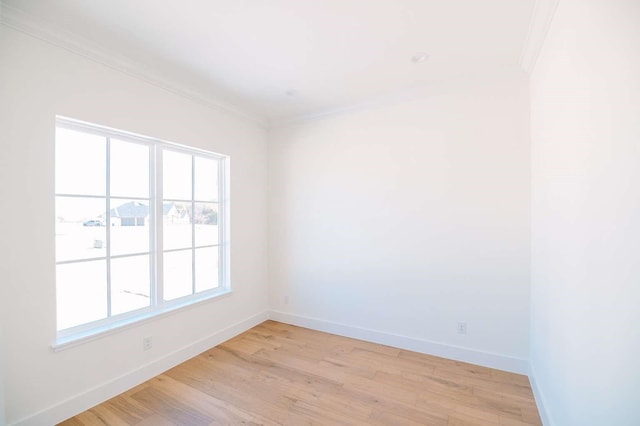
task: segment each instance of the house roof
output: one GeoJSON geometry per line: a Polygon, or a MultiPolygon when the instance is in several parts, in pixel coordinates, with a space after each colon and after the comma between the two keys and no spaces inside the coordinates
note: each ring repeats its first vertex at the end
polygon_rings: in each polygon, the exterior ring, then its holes
{"type": "MultiPolygon", "coordinates": [[[[149,214],[149,206],[145,204],[138,201],[130,201],[110,210],[110,217],[129,218],[134,217],[138,218],[143,217],[147,217],[149,214]]],[[[175,206],[175,202],[163,203],[163,216],[168,215],[175,206]]]]}
{"type": "Polygon", "coordinates": [[[147,217],[149,214],[149,206],[137,201],[131,201],[110,210],[111,217],[129,218],[133,217],[138,218],[143,217],[147,217]]]}
{"type": "Polygon", "coordinates": [[[164,203],[163,206],[163,215],[165,216],[169,214],[171,210],[175,205],[175,204],[171,202],[172,203],[164,203]]]}

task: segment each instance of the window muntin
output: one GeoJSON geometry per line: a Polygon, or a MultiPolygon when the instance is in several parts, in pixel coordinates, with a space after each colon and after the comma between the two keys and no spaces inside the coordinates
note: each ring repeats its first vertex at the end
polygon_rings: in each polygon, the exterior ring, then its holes
{"type": "Polygon", "coordinates": [[[226,205],[221,205],[221,200],[227,199],[224,186],[226,157],[216,154],[59,117],[56,123],[56,181],[56,286],[58,342],[90,335],[226,292],[228,288],[228,272],[220,268],[226,257],[222,223],[226,205]]]}

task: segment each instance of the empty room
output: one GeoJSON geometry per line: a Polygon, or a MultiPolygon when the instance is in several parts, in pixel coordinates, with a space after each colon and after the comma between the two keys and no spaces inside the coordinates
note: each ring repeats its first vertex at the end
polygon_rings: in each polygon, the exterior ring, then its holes
{"type": "Polygon", "coordinates": [[[185,426],[229,424],[282,425],[359,425],[640,426],[640,0],[4,0],[0,2],[0,426],[102,425],[185,426]]]}

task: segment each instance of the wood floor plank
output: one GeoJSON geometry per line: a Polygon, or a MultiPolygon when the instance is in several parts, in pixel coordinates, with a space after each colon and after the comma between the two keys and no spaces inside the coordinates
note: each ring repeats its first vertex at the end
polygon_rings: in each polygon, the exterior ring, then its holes
{"type": "Polygon", "coordinates": [[[88,419],[87,416],[96,417],[88,411],[78,414],[78,415],[60,423],[59,426],[83,426],[95,424],[98,425],[105,423],[98,423],[99,420],[96,418],[95,423],[90,423],[91,420],[88,419]]]}
{"type": "Polygon", "coordinates": [[[448,425],[457,425],[474,426],[500,426],[498,422],[494,422],[489,420],[478,418],[474,416],[469,415],[462,413],[452,413],[449,418],[448,425]]]}
{"type": "Polygon", "coordinates": [[[155,414],[136,424],[135,426],[180,426],[175,423],[158,414],[155,414]]]}
{"type": "Polygon", "coordinates": [[[499,425],[502,426],[537,426],[543,424],[539,422],[528,422],[522,421],[507,417],[501,416],[499,418],[499,425]]]}
{"type": "Polygon", "coordinates": [[[109,400],[102,404],[107,409],[115,414],[127,424],[137,424],[141,421],[153,415],[154,413],[134,399],[126,395],[123,395],[109,400]]]}
{"type": "Polygon", "coordinates": [[[511,383],[498,382],[491,376],[475,377],[471,377],[467,375],[459,375],[455,370],[439,368],[435,368],[431,376],[437,378],[466,385],[485,389],[499,393],[503,393],[507,395],[518,395],[528,399],[532,398],[533,396],[530,386],[511,383]]]}
{"type": "Polygon", "coordinates": [[[153,386],[149,387],[131,396],[148,408],[158,413],[172,421],[178,424],[191,425],[195,426],[204,425],[208,425],[214,420],[205,414],[189,406],[182,399],[175,399],[164,392],[153,386]]]}
{"type": "Polygon", "coordinates": [[[197,411],[211,418],[231,424],[245,424],[250,425],[265,424],[265,420],[252,415],[226,402],[205,394],[187,385],[173,379],[165,375],[162,375],[155,378],[150,381],[154,387],[161,390],[174,399],[180,399],[184,404],[197,411]]]}
{"type": "Polygon", "coordinates": [[[310,330],[273,321],[265,322],[169,370],[162,374],[62,423],[66,426],[121,425],[153,426],[238,424],[253,425],[433,425],[520,426],[541,424],[529,382],[527,377],[475,365],[310,330]]]}
{"type": "Polygon", "coordinates": [[[105,404],[101,404],[89,410],[89,412],[95,416],[92,420],[94,424],[118,426],[128,426],[129,424],[123,419],[117,413],[113,411],[105,404]]]}

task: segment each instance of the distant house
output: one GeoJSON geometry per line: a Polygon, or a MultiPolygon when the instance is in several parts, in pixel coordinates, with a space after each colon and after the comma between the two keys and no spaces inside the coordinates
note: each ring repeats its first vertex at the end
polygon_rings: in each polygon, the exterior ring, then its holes
{"type": "MultiPolygon", "coordinates": [[[[131,201],[110,210],[111,221],[112,225],[129,226],[144,226],[148,223],[149,211],[149,206],[137,201],[131,201]]],[[[186,224],[190,223],[190,217],[187,208],[172,202],[163,204],[163,216],[165,221],[172,224],[186,224]]]]}
{"type": "Polygon", "coordinates": [[[163,204],[163,213],[164,219],[166,223],[177,224],[186,224],[190,223],[190,219],[188,211],[185,207],[181,205],[177,205],[176,203],[171,202],[163,204]]]}
{"type": "Polygon", "coordinates": [[[149,214],[149,206],[137,201],[131,201],[110,210],[110,214],[113,224],[124,226],[144,226],[147,222],[149,214]]]}

